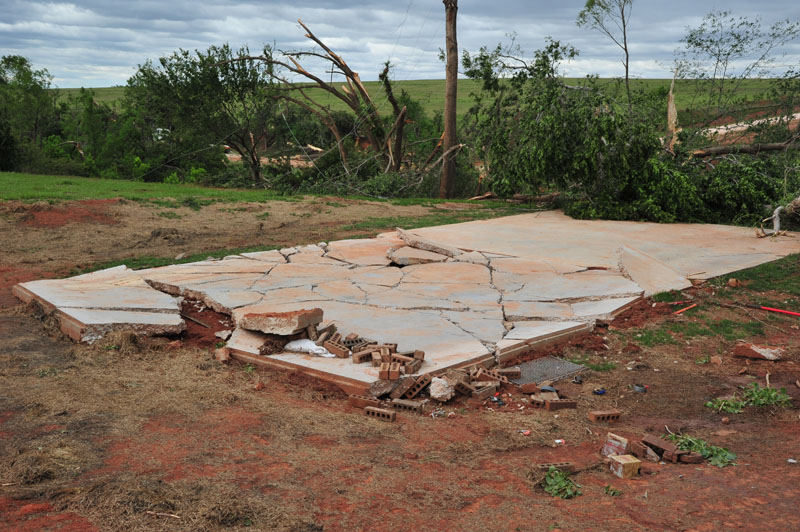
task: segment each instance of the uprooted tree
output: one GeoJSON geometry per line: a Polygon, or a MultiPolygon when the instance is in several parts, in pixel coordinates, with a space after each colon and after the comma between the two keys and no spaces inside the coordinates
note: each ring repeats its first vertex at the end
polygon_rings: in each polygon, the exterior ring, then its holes
{"type": "Polygon", "coordinates": [[[391,105],[391,116],[383,116],[382,106],[378,104],[362,82],[358,73],[351,68],[344,59],[311,31],[302,21],[297,21],[306,32],[305,36],[321,50],[301,51],[282,51],[279,57],[271,51],[260,56],[244,56],[236,58],[231,61],[260,61],[270,65],[270,76],[277,84],[272,97],[298,106],[314,114],[334,137],[344,173],[349,175],[359,168],[352,168],[346,141],[351,136],[354,144],[367,147],[372,153],[370,160],[379,162],[382,173],[406,171],[419,184],[422,175],[442,161],[448,154],[447,149],[436,159],[436,153],[441,143],[437,144],[439,137],[411,141],[407,132],[407,124],[411,123],[409,107],[403,101],[409,101],[405,93],[399,98],[394,93],[389,76],[391,66],[387,61],[379,77],[385,93],[385,100],[391,105]],[[320,96],[320,91],[344,103],[354,118],[352,130],[343,130],[334,110],[320,96]],[[307,60],[320,60],[328,65],[326,72],[344,77],[344,83],[337,85],[304,67],[302,61],[307,60]],[[433,146],[434,151],[424,162],[417,149],[420,145],[424,149],[425,144],[433,146]]]}

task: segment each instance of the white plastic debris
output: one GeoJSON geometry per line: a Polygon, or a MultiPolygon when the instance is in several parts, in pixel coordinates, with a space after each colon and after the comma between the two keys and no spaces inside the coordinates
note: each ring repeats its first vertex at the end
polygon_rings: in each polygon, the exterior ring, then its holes
{"type": "Polygon", "coordinates": [[[283,349],[287,351],[307,353],[313,355],[327,358],[336,357],[322,346],[317,346],[312,340],[306,339],[300,339],[288,343],[283,349]]]}

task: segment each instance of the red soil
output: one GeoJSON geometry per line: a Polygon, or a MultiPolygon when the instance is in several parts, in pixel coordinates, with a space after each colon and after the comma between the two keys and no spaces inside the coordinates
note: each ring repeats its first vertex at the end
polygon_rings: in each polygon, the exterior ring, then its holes
{"type": "Polygon", "coordinates": [[[96,199],[76,202],[64,207],[57,207],[44,210],[30,210],[22,224],[37,227],[61,227],[73,223],[85,223],[116,224],[117,221],[106,214],[106,207],[118,203],[119,199],[96,199]]]}

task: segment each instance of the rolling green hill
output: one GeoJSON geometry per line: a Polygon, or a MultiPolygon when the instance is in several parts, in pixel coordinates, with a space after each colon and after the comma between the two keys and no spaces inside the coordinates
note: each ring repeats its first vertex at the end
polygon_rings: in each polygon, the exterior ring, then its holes
{"type": "MultiPolygon", "coordinates": [[[[406,90],[415,100],[420,102],[425,110],[431,114],[444,108],[444,80],[402,80],[393,82],[394,91],[406,90]]],[[[458,112],[460,118],[468,111],[474,100],[472,94],[480,89],[480,82],[463,78],[459,81],[458,112]]],[[[698,83],[692,80],[679,80],[676,84],[676,105],[679,111],[689,108],[698,91],[698,83]]],[[[764,98],[769,86],[770,80],[764,79],[754,79],[743,82],[740,89],[740,95],[752,101],[764,98]]],[[[113,106],[124,94],[124,87],[94,88],[96,100],[113,106]]],[[[388,112],[390,108],[379,82],[372,81],[364,83],[380,109],[388,112]]],[[[669,88],[670,79],[637,79],[631,81],[632,88],[642,88],[653,89],[659,87],[669,88]]],[[[345,104],[322,90],[312,89],[310,93],[319,95],[319,102],[325,105],[329,105],[334,109],[345,109],[345,104]]],[[[605,85],[611,90],[617,90],[621,88],[618,80],[607,78],[600,80],[601,85],[605,85]]],[[[63,100],[72,95],[76,95],[80,89],[74,88],[59,89],[63,100]]],[[[565,82],[574,85],[582,84],[585,78],[567,78],[565,82]]]]}

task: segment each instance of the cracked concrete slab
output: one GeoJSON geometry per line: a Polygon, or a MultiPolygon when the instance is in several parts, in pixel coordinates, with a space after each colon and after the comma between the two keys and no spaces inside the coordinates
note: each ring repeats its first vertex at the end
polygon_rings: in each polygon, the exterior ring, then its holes
{"type": "MultiPolygon", "coordinates": [[[[534,347],[590,331],[596,320],[609,320],[640,299],[641,294],[688,287],[688,278],[704,278],[763,263],[800,250],[797,239],[756,239],[748,229],[721,226],[572,220],[557,212],[546,212],[407,231],[386,232],[373,239],[348,240],[230,256],[223,259],[134,271],[122,266],[60,280],[33,281],[14,286],[14,293],[25,301],[37,300],[60,320],[62,330],[78,341],[92,341],[113,330],[129,328],[143,334],[176,334],[185,328],[175,296],[196,298],[217,311],[232,315],[235,320],[251,311],[276,312],[320,307],[326,321],[336,324],[343,333],[355,333],[381,342],[398,343],[401,350],[425,350],[426,356],[422,371],[436,373],[493,357],[506,361],[534,347]],[[390,263],[397,250],[408,256],[434,257],[438,261],[401,267],[390,263]],[[506,319],[516,325],[507,332],[506,319]]],[[[262,356],[257,353],[266,336],[237,327],[227,344],[235,356],[250,362],[302,371],[332,381],[352,391],[363,391],[378,377],[375,368],[345,359],[331,359],[291,353],[262,356]]]]}

